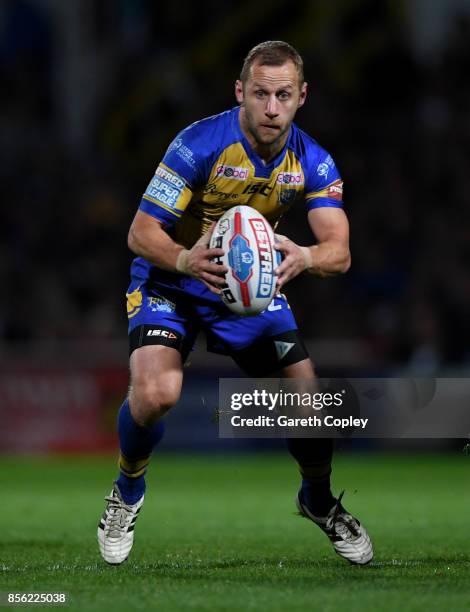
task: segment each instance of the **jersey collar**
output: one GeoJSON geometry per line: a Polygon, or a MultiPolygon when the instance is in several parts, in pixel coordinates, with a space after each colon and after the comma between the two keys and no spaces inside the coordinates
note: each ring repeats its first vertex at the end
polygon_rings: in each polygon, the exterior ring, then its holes
{"type": "Polygon", "coordinates": [[[255,169],[255,177],[262,178],[269,178],[274,168],[277,167],[284,157],[291,137],[292,129],[292,125],[290,128],[289,135],[284,146],[277,156],[268,164],[265,164],[258,154],[252,148],[242,131],[240,125],[239,115],[240,111],[240,106],[233,108],[233,128],[248,157],[253,164],[255,169]]]}

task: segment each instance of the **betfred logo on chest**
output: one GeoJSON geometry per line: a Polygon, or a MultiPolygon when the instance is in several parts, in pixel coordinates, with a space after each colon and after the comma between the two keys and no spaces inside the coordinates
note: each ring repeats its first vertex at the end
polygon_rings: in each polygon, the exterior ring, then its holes
{"type": "Polygon", "coordinates": [[[248,177],[249,170],[248,168],[238,167],[226,165],[219,165],[216,170],[216,177],[222,177],[241,181],[245,181],[248,177]]]}

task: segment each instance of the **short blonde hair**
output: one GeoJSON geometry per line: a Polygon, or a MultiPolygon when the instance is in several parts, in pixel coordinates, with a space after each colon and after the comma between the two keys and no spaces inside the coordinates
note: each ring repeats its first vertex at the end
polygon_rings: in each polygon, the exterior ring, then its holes
{"type": "Polygon", "coordinates": [[[303,61],[296,49],[289,44],[283,41],[266,41],[257,45],[250,50],[244,61],[240,76],[240,80],[244,83],[248,80],[250,68],[255,61],[258,61],[259,65],[278,66],[282,65],[289,60],[293,62],[298,73],[300,87],[304,82],[303,61]]]}

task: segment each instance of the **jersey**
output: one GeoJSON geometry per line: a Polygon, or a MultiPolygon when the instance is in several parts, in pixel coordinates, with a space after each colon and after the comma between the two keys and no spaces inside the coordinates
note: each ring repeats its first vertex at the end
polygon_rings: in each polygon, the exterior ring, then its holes
{"type": "MultiPolygon", "coordinates": [[[[309,210],[323,206],[342,207],[342,180],[331,156],[293,122],[285,146],[270,163],[265,164],[252,148],[240,128],[239,119],[240,106],[230,110],[194,123],[179,133],[170,145],[143,195],[139,209],[159,220],[173,239],[187,248],[191,248],[201,235],[231,207],[241,204],[251,206],[264,215],[274,228],[285,213],[293,206],[302,203],[309,210]]],[[[134,268],[143,277],[151,273],[151,264],[137,257],[134,268]]]]}

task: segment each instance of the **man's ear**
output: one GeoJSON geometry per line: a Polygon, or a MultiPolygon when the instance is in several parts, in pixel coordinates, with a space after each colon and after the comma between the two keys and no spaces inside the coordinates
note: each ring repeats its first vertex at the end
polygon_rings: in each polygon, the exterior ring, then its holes
{"type": "Polygon", "coordinates": [[[243,84],[241,80],[237,80],[235,84],[235,93],[236,99],[239,104],[242,104],[244,100],[243,88],[243,84]]]}
{"type": "Polygon", "coordinates": [[[300,90],[300,93],[298,107],[299,108],[304,105],[307,96],[307,92],[308,86],[306,82],[304,82],[300,90]]]}

